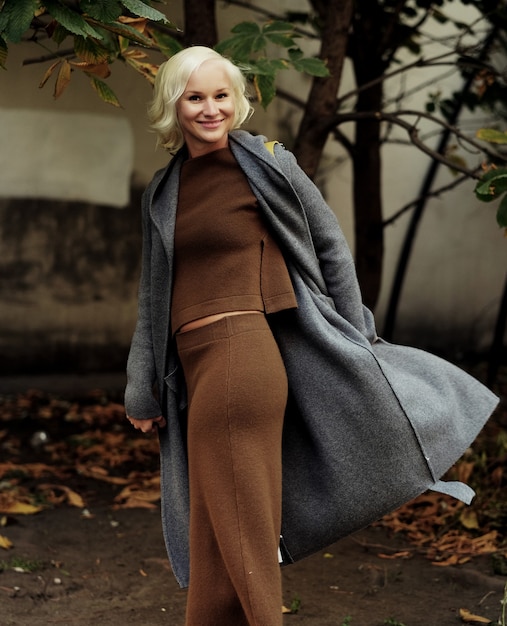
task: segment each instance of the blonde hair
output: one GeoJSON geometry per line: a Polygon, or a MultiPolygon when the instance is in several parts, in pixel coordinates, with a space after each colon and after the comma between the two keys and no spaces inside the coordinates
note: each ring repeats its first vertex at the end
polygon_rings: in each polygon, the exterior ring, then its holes
{"type": "Polygon", "coordinates": [[[247,89],[246,80],[240,69],[229,60],[210,48],[203,46],[193,46],[178,52],[161,65],[156,76],[154,88],[154,94],[148,109],[148,116],[150,123],[150,128],[158,134],[158,144],[172,152],[177,151],[185,143],[178,119],[176,107],[178,101],[184,92],[191,74],[196,70],[206,61],[213,60],[223,62],[226,71],[230,79],[235,108],[235,113],[232,128],[238,128],[253,114],[253,109],[247,97],[247,89]]]}

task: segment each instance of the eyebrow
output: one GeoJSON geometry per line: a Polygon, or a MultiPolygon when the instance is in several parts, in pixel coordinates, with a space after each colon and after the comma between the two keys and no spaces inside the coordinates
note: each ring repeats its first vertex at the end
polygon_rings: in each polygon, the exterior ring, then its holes
{"type": "MultiPolygon", "coordinates": [[[[186,90],[184,93],[185,96],[185,94],[202,95],[203,92],[199,91],[191,90],[186,90]]],[[[229,91],[233,88],[229,87],[223,87],[218,89],[217,89],[213,92],[216,93],[217,93],[225,91],[229,91]]]]}

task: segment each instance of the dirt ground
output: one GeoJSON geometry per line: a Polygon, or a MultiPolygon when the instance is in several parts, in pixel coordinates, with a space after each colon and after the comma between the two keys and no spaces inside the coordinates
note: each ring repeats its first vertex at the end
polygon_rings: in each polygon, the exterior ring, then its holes
{"type": "MultiPolygon", "coordinates": [[[[111,506],[117,486],[77,476],[67,486],[79,489],[86,499],[86,510],[62,504],[35,515],[10,515],[0,534],[8,537],[13,547],[0,553],[0,626],[58,625],[71,626],[183,626],[186,592],[177,586],[166,558],[158,509],[115,509],[111,506]]],[[[506,578],[494,573],[491,556],[480,556],[461,566],[438,567],[422,556],[404,537],[377,526],[372,526],[303,561],[283,569],[284,607],[298,610],[284,615],[284,626],[454,626],[464,623],[460,609],[485,619],[482,623],[499,619],[506,578]],[[404,552],[404,557],[386,558],[404,552]]],[[[15,392],[34,382],[0,380],[0,393],[15,392]]],[[[54,381],[38,381],[40,386],[56,386],[54,381]]],[[[95,381],[82,379],[79,384],[94,385],[95,381]]]]}

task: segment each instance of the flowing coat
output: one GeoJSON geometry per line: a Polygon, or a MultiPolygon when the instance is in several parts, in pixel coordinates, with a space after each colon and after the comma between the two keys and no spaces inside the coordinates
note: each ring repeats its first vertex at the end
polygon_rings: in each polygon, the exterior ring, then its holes
{"type": "MultiPolygon", "coordinates": [[[[499,401],[487,388],[455,366],[422,350],[388,343],[377,337],[373,316],[362,302],[351,253],[333,212],[290,152],[277,143],[272,154],[266,150],[264,137],[233,130],[228,142],[258,201],[259,208],[276,237],[288,265],[298,304],[296,309],[268,316],[287,370],[289,390],[282,449],[283,483],[281,551],[284,563],[290,563],[312,553],[361,528],[428,489],[436,489],[469,502],[474,492],[460,483],[443,483],[439,479],[470,445],[499,401]]],[[[189,504],[185,437],[186,423],[186,393],[175,345],[170,333],[173,245],[180,168],[184,157],[179,153],[165,169],[158,171],[144,193],[142,205],[143,249],[138,318],[127,363],[126,414],[139,418],[167,417],[167,428],[160,430],[162,521],[164,536],[173,571],[181,587],[188,585],[188,538],[189,504]]]]}

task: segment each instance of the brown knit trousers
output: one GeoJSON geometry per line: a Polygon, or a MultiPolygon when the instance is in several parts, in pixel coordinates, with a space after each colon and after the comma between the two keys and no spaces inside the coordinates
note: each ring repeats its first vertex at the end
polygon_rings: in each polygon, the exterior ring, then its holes
{"type": "Polygon", "coordinates": [[[223,318],[206,326],[177,335],[177,344],[188,390],[188,447],[190,494],[190,578],[185,626],[280,626],[282,622],[281,576],[278,555],[281,521],[281,443],[283,419],[287,397],[287,377],[279,351],[264,315],[247,313],[223,318]]]}

